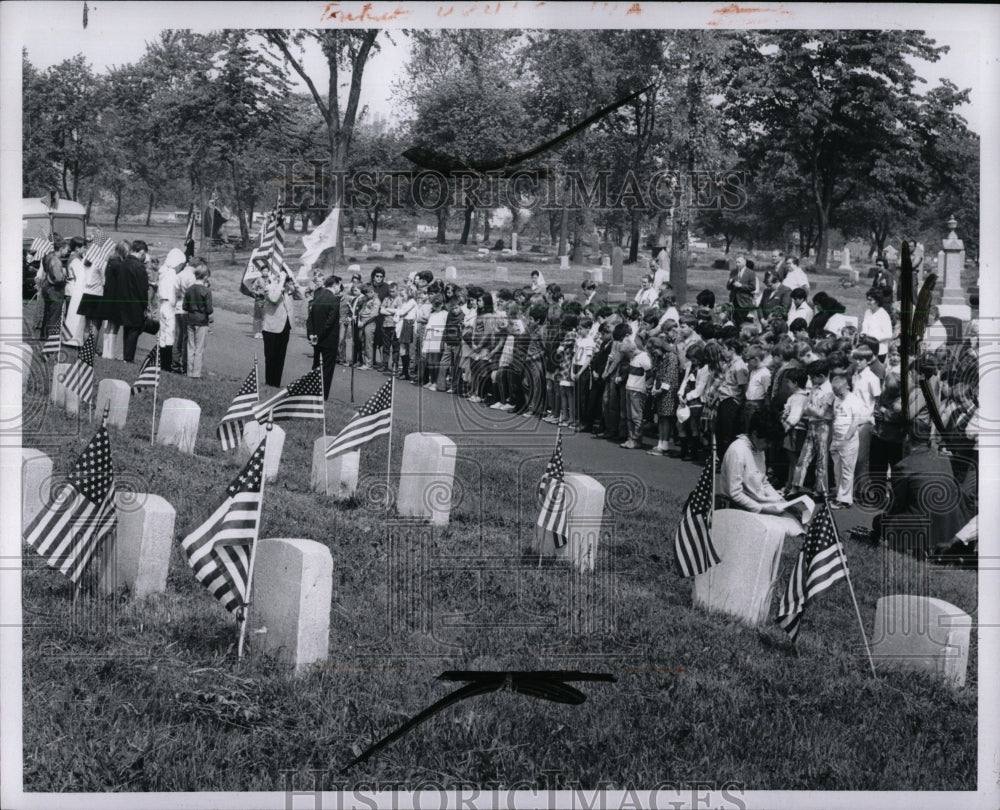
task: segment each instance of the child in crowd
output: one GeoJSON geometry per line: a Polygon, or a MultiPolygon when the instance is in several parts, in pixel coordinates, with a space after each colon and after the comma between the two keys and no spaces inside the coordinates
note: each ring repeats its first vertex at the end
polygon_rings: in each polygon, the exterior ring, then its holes
{"type": "Polygon", "coordinates": [[[804,483],[810,467],[815,459],[815,491],[824,498],[828,492],[827,469],[828,465],[830,428],[833,416],[833,392],[828,379],[829,367],[826,360],[820,359],[810,363],[806,368],[812,387],[806,404],[803,409],[803,414],[807,421],[807,435],[797,463],[793,482],[794,494],[805,491],[804,483]]]}
{"type": "Polygon", "coordinates": [[[576,410],[574,414],[574,428],[589,431],[592,425],[593,417],[587,410],[590,388],[590,362],[595,349],[595,341],[591,333],[594,323],[590,316],[585,315],[580,319],[576,332],[573,354],[573,366],[572,377],[574,385],[574,399],[576,410]]]}
{"type": "Polygon", "coordinates": [[[749,369],[741,357],[744,347],[738,339],[730,338],[723,342],[721,346],[726,364],[725,371],[718,387],[718,406],[716,418],[717,457],[721,459],[729,445],[742,430],[743,425],[741,418],[742,408],[749,379],[749,369]]]}
{"type": "Polygon", "coordinates": [[[399,301],[393,312],[393,320],[399,351],[399,357],[401,368],[397,375],[400,380],[411,381],[410,370],[411,349],[414,338],[414,323],[416,315],[417,305],[415,294],[415,287],[410,283],[406,283],[403,288],[399,301]]]}
{"type": "Polygon", "coordinates": [[[358,339],[360,351],[361,370],[367,370],[372,368],[374,360],[374,343],[378,318],[380,310],[380,301],[371,286],[366,284],[360,287],[360,297],[355,305],[357,313],[356,319],[358,339]]]}
{"type": "Polygon", "coordinates": [[[702,398],[711,378],[711,372],[706,363],[706,355],[702,345],[693,345],[688,348],[685,355],[686,363],[685,373],[678,390],[678,408],[676,414],[677,430],[681,445],[679,457],[683,460],[690,460],[699,464],[703,459],[700,437],[701,420],[703,409],[702,398]]]}
{"type": "Polygon", "coordinates": [[[874,413],[882,387],[880,380],[870,368],[874,355],[871,348],[866,345],[860,345],[851,353],[854,369],[851,379],[851,386],[860,406],[860,422],[858,426],[858,450],[855,468],[855,479],[859,486],[864,486],[867,478],[868,466],[872,431],[874,424],[874,413]]]}
{"type": "Polygon", "coordinates": [[[207,334],[213,321],[213,312],[212,295],[207,283],[209,272],[207,266],[201,264],[195,268],[195,281],[185,293],[183,307],[187,317],[187,373],[190,378],[198,378],[202,377],[202,367],[207,334]]]}
{"type": "Polygon", "coordinates": [[[747,433],[749,422],[754,413],[766,411],[768,393],[771,381],[771,373],[768,367],[764,364],[765,352],[760,346],[751,346],[745,350],[744,358],[748,371],[748,378],[743,408],[741,432],[747,433]]]}
{"type": "Polygon", "coordinates": [[[427,318],[421,349],[422,378],[419,383],[429,390],[436,391],[437,387],[435,382],[442,353],[443,339],[449,312],[444,307],[444,299],[442,294],[436,293],[430,297],[430,311],[427,318]]]}
{"type": "Polygon", "coordinates": [[[804,368],[795,367],[788,370],[783,378],[786,391],[786,398],[781,417],[781,422],[784,433],[784,439],[782,445],[787,457],[787,474],[786,491],[793,489],[796,464],[804,444],[807,433],[806,421],[803,417],[805,405],[809,402],[806,387],[808,376],[804,368]]]}
{"type": "Polygon", "coordinates": [[[557,386],[557,396],[555,412],[552,417],[547,420],[561,427],[569,427],[573,419],[574,409],[574,394],[572,363],[576,337],[575,331],[579,323],[578,317],[570,313],[562,317],[557,344],[552,353],[557,365],[554,374],[554,379],[557,386]]]}
{"type": "Polygon", "coordinates": [[[833,509],[842,509],[852,505],[855,467],[858,453],[858,437],[857,428],[862,419],[862,408],[855,394],[850,391],[847,374],[838,370],[830,375],[830,384],[834,394],[830,449],[837,489],[836,498],[829,506],[833,509]]]}
{"type": "MultiPolygon", "coordinates": [[[[654,380],[652,391],[655,402],[658,431],[658,444],[646,453],[651,455],[662,456],[668,454],[676,458],[680,453],[670,450],[670,442],[674,434],[678,401],[678,390],[680,378],[680,364],[675,345],[662,336],[650,339],[651,354],[654,361],[654,380]]],[[[669,332],[675,333],[676,325],[669,332]]]]}
{"type": "Polygon", "coordinates": [[[645,349],[646,339],[644,333],[637,333],[633,339],[636,350],[635,354],[629,361],[625,386],[627,405],[629,439],[620,446],[626,449],[641,449],[643,445],[641,429],[644,405],[652,384],[653,372],[653,362],[649,354],[645,349]]]}

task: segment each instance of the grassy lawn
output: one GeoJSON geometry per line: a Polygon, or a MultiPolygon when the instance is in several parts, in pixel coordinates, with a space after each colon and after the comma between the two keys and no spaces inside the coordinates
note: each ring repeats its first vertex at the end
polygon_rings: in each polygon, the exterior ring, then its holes
{"type": "MultiPolygon", "coordinates": [[[[112,791],[283,790],[285,770],[325,769],[324,788],[376,780],[414,785],[427,779],[447,785],[521,782],[615,786],[689,780],[736,781],[749,790],[967,790],[976,789],[978,658],[974,633],[966,688],[954,692],[916,674],[886,673],[871,677],[846,583],[838,583],[807,609],[796,654],[773,625],[757,630],[691,606],[691,585],[672,571],[672,537],[687,492],[652,490],[643,511],[609,499],[595,573],[582,578],[526,554],[536,513],[533,492],[546,460],[465,441],[458,454],[455,503],[449,529],[390,526],[376,496],[387,464],[384,440],[364,449],[359,498],[341,506],[308,490],[310,460],[318,423],[284,423],[287,434],[279,479],[266,490],[261,537],[306,537],[328,545],[334,561],[329,660],[298,679],[254,648],[238,663],[235,622],[194,579],[178,543],[216,507],[240,465],[220,449],[213,432],[238,382],[209,387],[170,375],[166,395],[196,398],[203,408],[195,457],[149,445],[150,396],[134,400],[128,426],[111,437],[118,487],[162,495],[178,510],[166,593],[137,604],[127,598],[82,598],[74,618],[70,583],[24,551],[24,781],[28,791],[112,791]],[[503,691],[454,705],[345,777],[338,772],[353,756],[455,687],[433,679],[445,669],[577,669],[613,673],[614,684],[582,684],[589,699],[581,706],[560,705],[503,691]]],[[[861,614],[870,635],[877,598],[897,591],[893,579],[912,562],[844,539],[861,614]]],[[[67,471],[95,428],[47,411],[39,425],[58,477],[67,471]]],[[[936,568],[928,571],[929,592],[977,616],[976,572],[936,568]]],[[[785,545],[778,588],[786,584],[798,544],[785,545]]],[[[414,426],[402,413],[395,422],[397,441],[414,426]]],[[[96,377],[115,376],[112,364],[98,359],[96,377]]],[[[328,418],[331,433],[348,419],[340,413],[328,418]]],[[[26,414],[38,394],[28,390],[26,414]]]]}

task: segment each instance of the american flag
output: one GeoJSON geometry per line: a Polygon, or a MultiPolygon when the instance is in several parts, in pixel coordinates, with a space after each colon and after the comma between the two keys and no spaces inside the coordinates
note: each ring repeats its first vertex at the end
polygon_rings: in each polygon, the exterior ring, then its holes
{"type": "Polygon", "coordinates": [[[349,452],[379,436],[389,434],[391,427],[393,391],[393,381],[391,378],[373,395],[335,437],[326,450],[325,457],[330,458],[342,453],[349,452]]]}
{"type": "Polygon", "coordinates": [[[115,488],[108,430],[102,425],[75,463],[66,482],[34,519],[24,532],[24,541],[44,558],[49,566],[63,573],[74,583],[78,582],[100,542],[116,524],[115,488]]]}
{"type": "Polygon", "coordinates": [[[541,542],[548,537],[552,538],[556,549],[565,546],[568,541],[567,514],[561,430],[557,434],[556,447],[548,463],[538,486],[538,496],[541,502],[540,513],[536,522],[536,535],[541,542]]]}
{"type": "Polygon", "coordinates": [[[104,267],[116,248],[116,243],[102,231],[98,230],[95,235],[95,239],[84,255],[83,259],[85,266],[92,266],[100,269],[104,267]]]}
{"type": "Polygon", "coordinates": [[[713,510],[712,496],[715,471],[714,451],[712,457],[707,461],[696,486],[686,501],[675,535],[674,544],[678,568],[682,576],[691,577],[705,572],[721,560],[711,540],[711,526],[713,510]]]}
{"type": "Polygon", "coordinates": [[[160,375],[159,346],[158,342],[150,351],[140,368],[138,377],[131,388],[131,395],[137,394],[142,388],[154,388],[158,386],[160,375]]]}
{"type": "Polygon", "coordinates": [[[76,393],[82,401],[92,401],[94,389],[94,371],[95,341],[94,334],[90,333],[87,337],[77,359],[70,367],[65,376],[64,383],[66,390],[76,393]]]}
{"type": "Polygon", "coordinates": [[[821,509],[808,525],[803,547],[798,556],[785,593],[781,600],[776,621],[794,641],[798,633],[801,617],[809,600],[826,590],[839,580],[847,577],[848,571],[845,558],[833,522],[827,509],[821,509]]]}
{"type": "Polygon", "coordinates": [[[227,489],[227,497],[206,521],[182,540],[182,548],[196,577],[226,609],[241,618],[248,596],[249,561],[258,535],[264,460],[267,440],[266,435],[245,466],[227,489]]]}
{"type": "Polygon", "coordinates": [[[259,399],[258,392],[257,369],[256,364],[242,385],[217,429],[217,434],[221,441],[224,450],[230,450],[239,446],[241,438],[241,433],[245,422],[254,418],[254,408],[259,399]]]}
{"type": "Polygon", "coordinates": [[[44,256],[53,251],[53,244],[49,239],[40,236],[33,239],[30,249],[31,254],[33,254],[35,260],[41,260],[44,256]]]}
{"type": "Polygon", "coordinates": [[[70,342],[73,336],[66,323],[62,321],[59,328],[51,330],[42,347],[42,351],[43,355],[59,355],[61,348],[61,344],[70,342]]]}
{"type": "Polygon", "coordinates": [[[295,418],[320,419],[324,418],[324,405],[322,383],[319,367],[317,367],[253,409],[254,419],[264,424],[270,411],[273,421],[281,421],[295,418]]]}

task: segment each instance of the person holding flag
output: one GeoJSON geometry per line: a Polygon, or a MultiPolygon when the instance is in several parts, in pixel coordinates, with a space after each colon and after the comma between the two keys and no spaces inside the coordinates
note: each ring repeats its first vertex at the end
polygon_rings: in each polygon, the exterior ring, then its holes
{"type": "Polygon", "coordinates": [[[288,286],[295,283],[287,272],[283,270],[268,281],[265,288],[262,329],[264,344],[265,381],[267,385],[280,388],[289,338],[294,322],[293,296],[288,286]]]}
{"type": "Polygon", "coordinates": [[[83,271],[82,296],[78,308],[78,313],[85,318],[85,333],[97,335],[96,352],[102,353],[103,336],[102,327],[105,315],[105,308],[103,300],[105,268],[116,247],[115,242],[109,237],[102,237],[99,242],[97,237],[83,257],[83,271]]]}
{"type": "Polygon", "coordinates": [[[46,339],[59,330],[63,319],[63,311],[66,294],[67,274],[65,264],[69,255],[69,243],[54,235],[53,248],[43,256],[41,262],[41,280],[39,288],[43,305],[43,315],[40,326],[41,338],[46,339]]]}

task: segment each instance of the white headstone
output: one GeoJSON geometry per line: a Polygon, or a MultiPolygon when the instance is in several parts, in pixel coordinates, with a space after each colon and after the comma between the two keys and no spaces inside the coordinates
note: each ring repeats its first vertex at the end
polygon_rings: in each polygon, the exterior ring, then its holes
{"type": "Polygon", "coordinates": [[[382,248],[381,243],[376,242],[372,242],[374,243],[371,243],[371,250],[375,252],[380,252],[382,248]]]}
{"type": "Polygon", "coordinates": [[[341,500],[348,499],[356,493],[359,479],[360,451],[356,450],[327,459],[325,455],[326,448],[333,439],[329,436],[320,436],[314,442],[311,476],[311,489],[341,500]]]}
{"type": "Polygon", "coordinates": [[[785,530],[752,513],[743,510],[728,509],[714,511],[711,535],[713,544],[722,561],[705,572],[694,577],[693,594],[694,604],[735,616],[755,627],[766,621],[774,592],[785,534],[785,530]]]}
{"type": "Polygon", "coordinates": [[[118,492],[115,497],[117,513],[117,528],[109,537],[105,548],[101,550],[101,566],[99,576],[99,587],[104,594],[114,593],[121,586],[127,586],[133,599],[140,599],[152,594],[165,592],[173,539],[176,511],[165,499],[155,494],[118,492]]]}
{"type": "Polygon", "coordinates": [[[169,398],[163,404],[160,414],[155,443],[175,447],[183,453],[193,454],[199,426],[201,409],[197,403],[191,400],[179,398],[169,398]]]}
{"type": "Polygon", "coordinates": [[[597,268],[593,268],[587,271],[587,275],[588,279],[598,284],[603,283],[603,267],[599,267],[597,268]]]}
{"type": "Polygon", "coordinates": [[[897,667],[925,672],[956,688],[963,687],[966,681],[969,643],[972,621],[970,615],[954,605],[940,599],[911,595],[896,594],[880,598],[877,602],[871,652],[878,668],[897,667]]]}
{"type": "Polygon", "coordinates": [[[488,248],[479,248],[477,252],[480,255],[489,255],[490,251],[488,248]]]}
{"type": "Polygon", "coordinates": [[[851,270],[850,253],[849,249],[846,245],[842,252],[841,263],[838,269],[846,272],[851,270]]]}
{"type": "Polygon", "coordinates": [[[64,382],[65,377],[70,367],[70,363],[56,363],[53,368],[50,392],[50,399],[53,404],[59,407],[66,408],[67,394],[64,382]]]}
{"type": "Polygon", "coordinates": [[[21,454],[22,460],[22,471],[21,475],[22,489],[22,531],[26,528],[48,502],[50,497],[52,473],[52,461],[45,453],[31,448],[22,448],[21,454]]]}
{"type": "Polygon", "coordinates": [[[511,251],[516,255],[518,248],[518,234],[515,232],[511,234],[511,251]]]}
{"type": "Polygon", "coordinates": [[[126,381],[108,378],[100,381],[98,385],[95,403],[95,414],[102,417],[106,405],[109,405],[107,425],[119,428],[124,428],[126,424],[130,400],[130,385],[126,381]]]}
{"type": "Polygon", "coordinates": [[[447,525],[449,521],[456,456],[456,444],[444,435],[429,433],[412,433],[405,436],[397,508],[399,516],[429,519],[434,525],[447,525]]]}
{"type": "Polygon", "coordinates": [[[581,572],[593,572],[595,565],[599,540],[601,535],[605,494],[605,487],[593,478],[582,474],[568,473],[564,476],[566,491],[568,544],[558,550],[559,556],[566,558],[581,572]]]}
{"type": "Polygon", "coordinates": [[[495,268],[494,279],[500,281],[509,281],[509,274],[507,266],[498,266],[495,268]]]}
{"type": "MultiPolygon", "coordinates": [[[[275,480],[279,470],[286,432],[278,425],[274,424],[268,438],[264,463],[265,481],[270,482],[275,480]]],[[[237,458],[241,464],[245,464],[257,448],[267,432],[267,428],[253,419],[244,424],[241,442],[237,452],[237,458]]]]}
{"type": "Polygon", "coordinates": [[[247,634],[254,645],[292,665],[297,672],[305,671],[314,664],[324,662],[328,655],[332,590],[332,555],[328,547],[311,539],[262,539],[257,542],[247,634]]]}
{"type": "Polygon", "coordinates": [[[610,269],[612,267],[611,260],[611,256],[607,254],[601,256],[601,264],[602,268],[606,268],[610,269]]]}
{"type": "Polygon", "coordinates": [[[569,269],[570,265],[569,260],[569,255],[560,256],[560,269],[569,269]]]}
{"type": "Polygon", "coordinates": [[[445,269],[445,278],[448,280],[457,280],[457,267],[449,265],[445,269]]]}
{"type": "Polygon", "coordinates": [[[360,249],[362,253],[368,253],[369,251],[369,246],[365,243],[360,249]]]}

